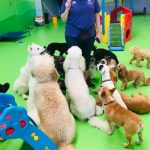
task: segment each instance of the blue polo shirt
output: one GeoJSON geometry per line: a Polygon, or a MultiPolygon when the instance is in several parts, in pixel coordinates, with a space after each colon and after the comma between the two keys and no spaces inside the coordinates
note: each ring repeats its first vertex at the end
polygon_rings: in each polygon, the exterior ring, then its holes
{"type": "MultiPolygon", "coordinates": [[[[95,35],[96,34],[95,27],[95,13],[98,13],[100,11],[100,7],[97,0],[72,0],[71,8],[70,9],[68,19],[66,23],[66,26],[65,35],[73,37],[78,37],[81,31],[86,30],[89,32],[91,37],[95,35]]],[[[66,8],[65,9],[65,4],[67,0],[63,0],[61,12],[62,13],[64,12],[66,8]]]]}

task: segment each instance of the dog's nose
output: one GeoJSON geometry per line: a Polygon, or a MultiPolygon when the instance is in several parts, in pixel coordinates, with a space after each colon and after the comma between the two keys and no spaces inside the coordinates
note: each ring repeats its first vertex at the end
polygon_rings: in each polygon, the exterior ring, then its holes
{"type": "Polygon", "coordinates": [[[104,65],[99,65],[98,69],[101,70],[102,70],[103,66],[104,65]]]}

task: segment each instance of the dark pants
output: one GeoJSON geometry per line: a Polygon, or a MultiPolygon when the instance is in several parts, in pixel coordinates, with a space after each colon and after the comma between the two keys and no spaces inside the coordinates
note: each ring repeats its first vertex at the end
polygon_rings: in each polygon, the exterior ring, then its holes
{"type": "Polygon", "coordinates": [[[86,64],[86,70],[90,69],[89,68],[90,60],[90,56],[94,43],[95,39],[95,35],[94,37],[91,37],[85,40],[80,39],[79,37],[77,38],[72,37],[68,36],[65,37],[65,38],[69,48],[73,46],[77,46],[81,48],[83,57],[85,58],[86,64]]]}

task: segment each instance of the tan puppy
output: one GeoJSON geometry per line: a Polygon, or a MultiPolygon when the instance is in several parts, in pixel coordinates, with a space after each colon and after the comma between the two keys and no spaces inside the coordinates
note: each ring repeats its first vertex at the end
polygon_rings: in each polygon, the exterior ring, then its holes
{"type": "Polygon", "coordinates": [[[66,100],[60,89],[59,85],[57,81],[58,77],[58,74],[55,68],[54,61],[49,55],[43,55],[39,56],[35,56],[32,61],[31,68],[31,73],[32,75],[35,79],[35,85],[33,90],[34,94],[34,97],[33,97],[35,104],[40,120],[40,126],[43,131],[54,141],[54,143],[58,145],[59,150],[73,150],[71,143],[75,135],[76,125],[75,126],[75,121],[71,113],[70,113],[68,105],[66,100]]]}
{"type": "Polygon", "coordinates": [[[141,60],[142,62],[145,58],[147,61],[147,68],[150,68],[150,50],[141,49],[136,47],[132,47],[130,50],[133,55],[133,57],[131,58],[129,63],[132,64],[133,61],[136,60],[136,66],[141,67],[140,62],[141,60]]]}
{"type": "Polygon", "coordinates": [[[111,93],[107,87],[102,87],[98,93],[101,98],[104,105],[104,110],[106,117],[106,118],[111,129],[112,129],[112,123],[115,123],[116,125],[123,126],[123,127],[125,131],[125,135],[128,141],[128,143],[126,143],[125,142],[124,147],[128,147],[132,145],[132,136],[136,134],[138,134],[138,141],[137,139],[136,144],[141,144],[143,140],[142,137],[142,131],[144,126],[142,121],[137,114],[134,113],[126,109],[117,103],[114,98],[113,98],[111,93]]]}
{"type": "Polygon", "coordinates": [[[141,114],[150,112],[150,101],[148,97],[142,93],[138,94],[135,94],[131,96],[128,96],[121,92],[119,92],[128,109],[134,112],[141,114]]]}
{"type": "Polygon", "coordinates": [[[138,69],[132,70],[127,70],[125,66],[126,65],[120,64],[117,66],[118,74],[119,79],[123,82],[122,83],[121,90],[125,90],[127,86],[127,83],[133,81],[136,88],[139,88],[142,82],[144,85],[150,85],[150,78],[145,78],[144,72],[143,71],[138,69]]]}

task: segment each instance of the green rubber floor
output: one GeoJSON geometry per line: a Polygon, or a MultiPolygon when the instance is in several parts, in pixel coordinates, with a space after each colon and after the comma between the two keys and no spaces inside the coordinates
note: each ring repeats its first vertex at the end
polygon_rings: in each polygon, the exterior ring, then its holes
{"type": "MultiPolygon", "coordinates": [[[[50,24],[43,27],[35,27],[31,32],[31,36],[27,36],[22,39],[22,43],[17,41],[15,42],[0,42],[0,83],[9,82],[11,86],[8,92],[13,94],[12,88],[14,80],[18,77],[20,68],[25,64],[27,57],[27,46],[34,42],[43,46],[48,44],[52,42],[65,42],[64,35],[64,31],[65,25],[59,20],[58,26],[54,26],[50,24]]],[[[96,128],[91,127],[86,121],[84,122],[76,120],[77,126],[76,137],[74,143],[76,150],[125,150],[122,145],[126,141],[122,127],[119,128],[110,136],[102,132],[96,128]]],[[[137,68],[135,64],[129,65],[129,59],[132,57],[128,49],[133,46],[138,46],[138,47],[150,49],[150,24],[149,26],[150,20],[150,16],[134,16],[133,19],[133,23],[132,38],[129,42],[125,44],[125,50],[121,51],[115,52],[120,62],[126,65],[128,69],[132,69],[137,68]]],[[[131,150],[150,150],[150,143],[149,139],[150,129],[150,114],[146,114],[144,115],[140,115],[143,121],[145,126],[143,132],[143,136],[144,142],[140,145],[136,145],[134,144],[132,148],[128,148],[131,150]]],[[[21,140],[9,140],[4,142],[0,142],[0,150],[30,150],[31,148],[25,143],[21,140]]],[[[142,86],[138,89],[135,89],[130,83],[127,89],[123,92],[129,95],[133,93],[143,92],[150,97],[150,86],[142,86]]],[[[22,98],[14,94],[14,95],[19,106],[25,107],[26,103],[22,98]]],[[[145,73],[146,77],[150,77],[150,69],[146,69],[146,61],[144,61],[141,68],[145,73]]],[[[99,77],[97,73],[95,73],[96,79],[94,82],[99,86],[99,77]]],[[[99,47],[107,48],[107,44],[100,44],[94,43],[99,47]]],[[[121,83],[119,80],[116,88],[120,88],[121,83]]],[[[99,118],[105,119],[104,114],[99,118]]],[[[133,139],[133,143],[135,143],[136,135],[133,139]]],[[[93,95],[96,97],[98,95],[93,95]]],[[[92,93],[92,90],[89,91],[92,93]]]]}

